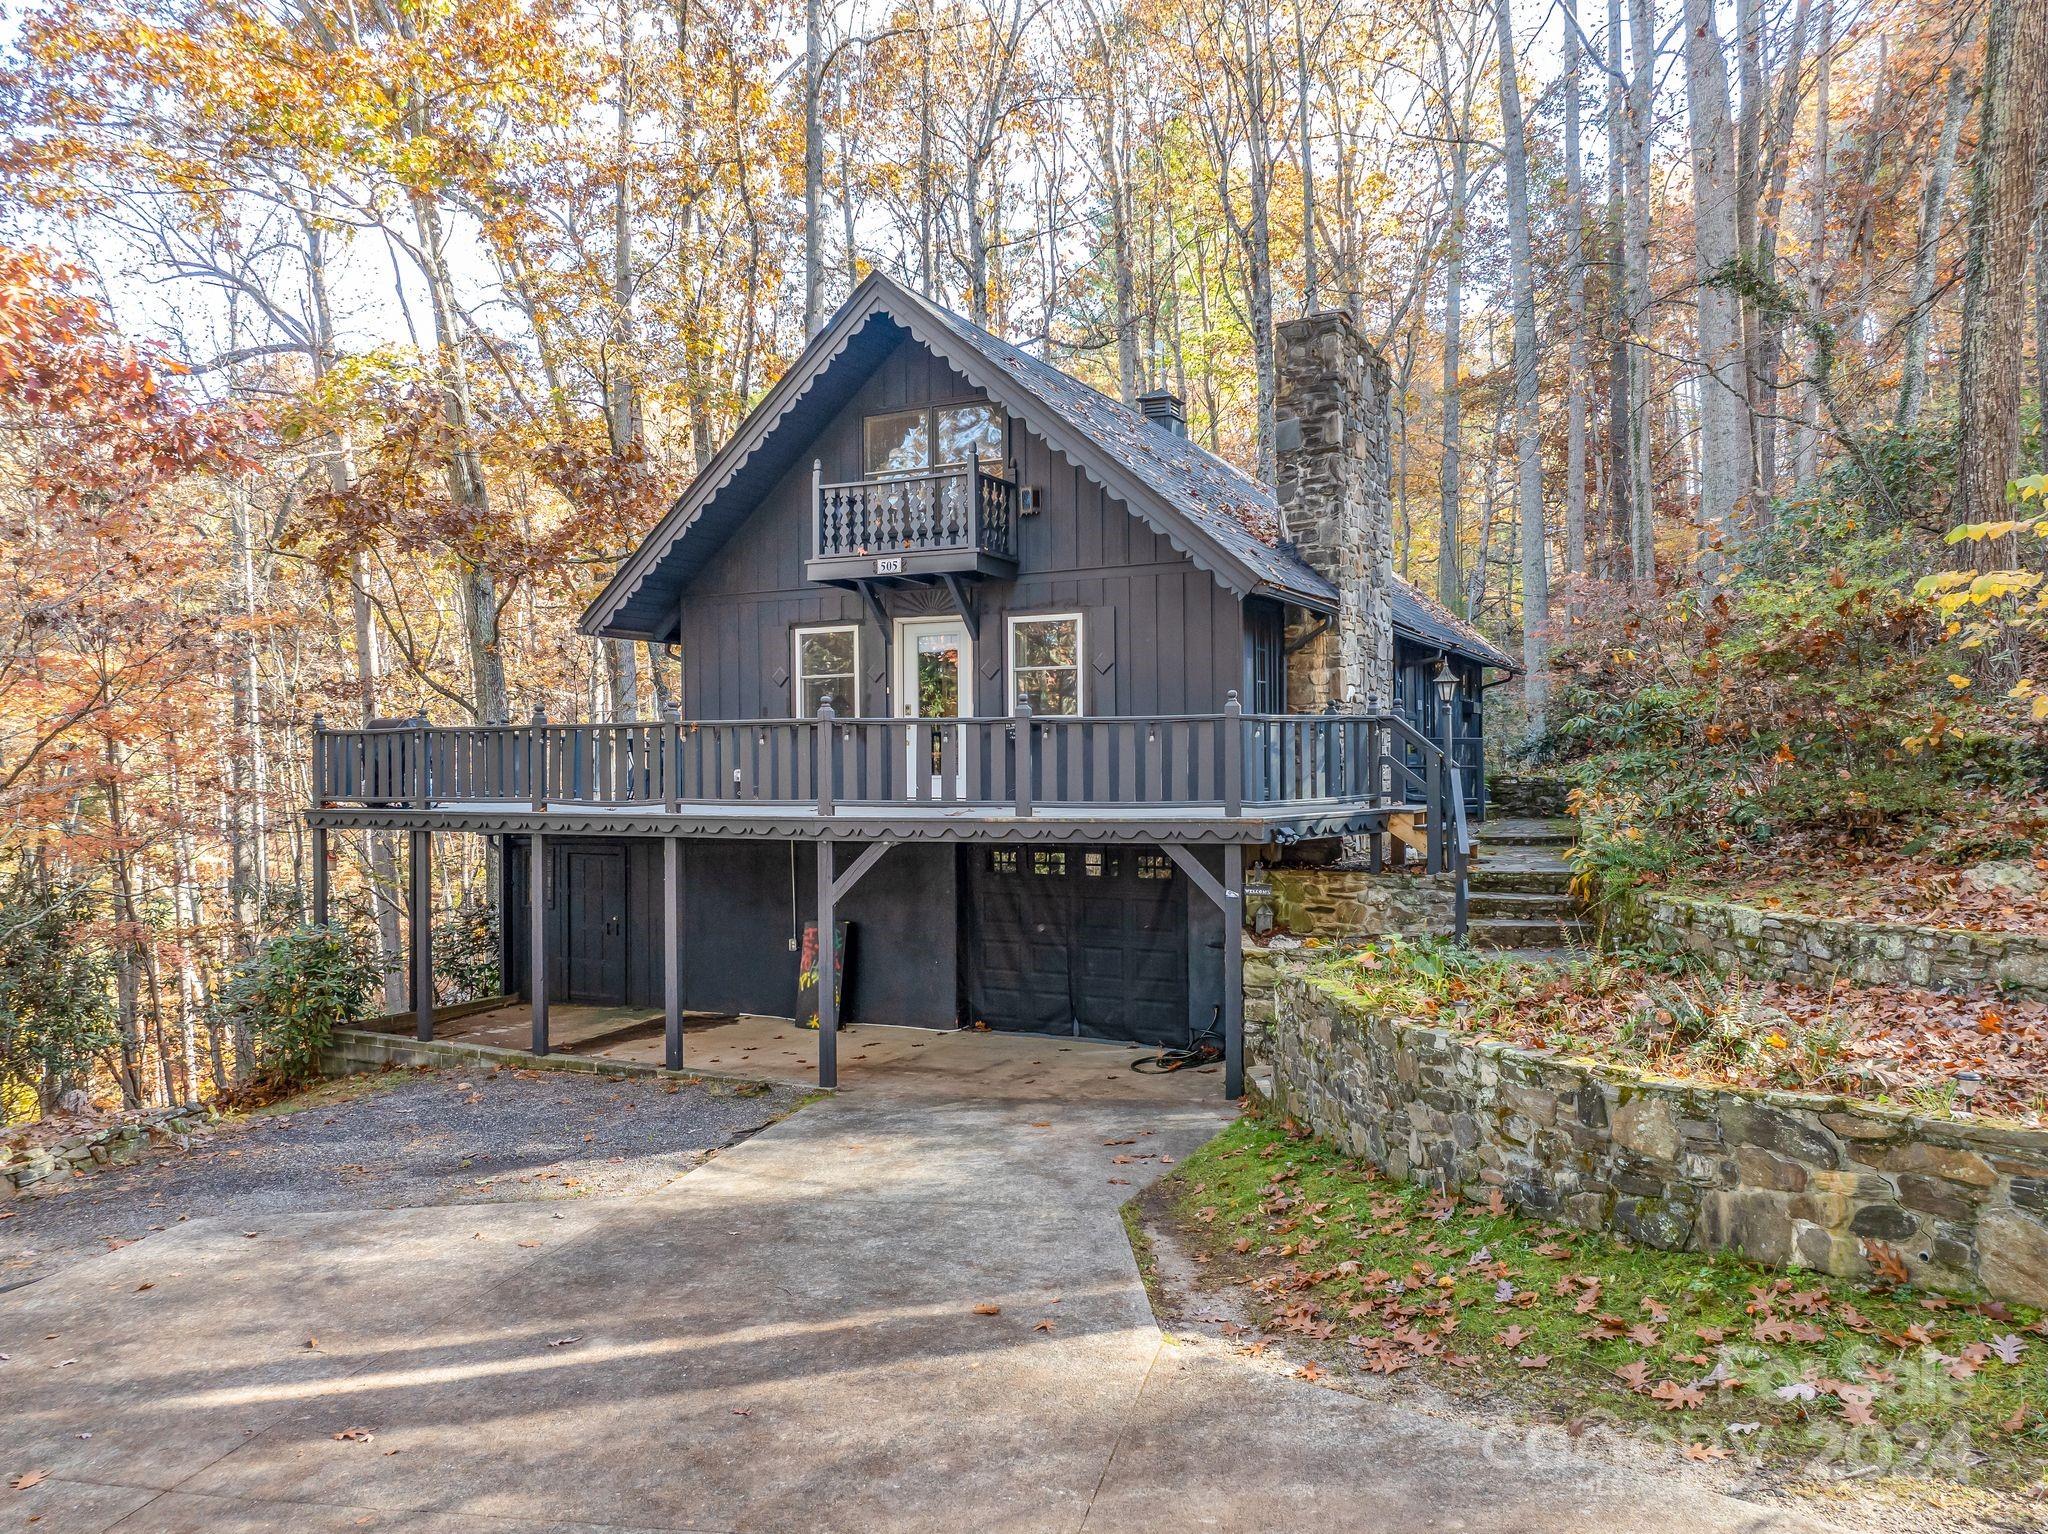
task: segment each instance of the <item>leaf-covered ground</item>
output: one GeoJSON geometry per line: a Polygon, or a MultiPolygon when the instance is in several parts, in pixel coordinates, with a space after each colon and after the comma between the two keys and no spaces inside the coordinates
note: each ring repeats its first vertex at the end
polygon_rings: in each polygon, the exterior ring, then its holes
{"type": "Polygon", "coordinates": [[[2048,1124],[2048,1004],[1993,996],[1965,997],[1920,988],[1760,982],[1673,968],[1670,960],[1648,955],[1587,955],[1567,964],[1534,963],[1440,945],[1391,940],[1331,956],[1322,971],[1376,1012],[1461,1028],[1533,1049],[1633,1066],[1661,1074],[1747,1087],[1819,1092],[1928,1112],[1989,1118],[2021,1124],[2048,1124]]]}
{"type": "Polygon", "coordinates": [[[1647,1452],[1803,1468],[1818,1478],[1850,1471],[1978,1482],[2048,1516],[2048,1321],[2027,1309],[1759,1268],[1731,1258],[1651,1250],[1559,1226],[1390,1180],[1283,1121],[1249,1115],[1180,1166],[1160,1190],[1180,1239],[1204,1270],[1203,1284],[1237,1287],[1249,1301],[1251,1325],[1237,1330],[1241,1347],[1298,1359],[1301,1376],[1411,1374],[1460,1397],[1511,1402],[1519,1413],[1624,1435],[1647,1452]]]}
{"type": "MultiPolygon", "coordinates": [[[[2048,876],[2039,889],[2015,889],[1973,881],[1972,870],[1929,858],[1891,853],[1846,853],[1789,867],[1780,859],[1765,867],[1711,867],[1685,878],[1684,887],[1767,909],[1862,921],[1960,930],[2048,935],[2048,876]]],[[[2048,875],[2048,859],[2028,859],[2048,875]]]]}

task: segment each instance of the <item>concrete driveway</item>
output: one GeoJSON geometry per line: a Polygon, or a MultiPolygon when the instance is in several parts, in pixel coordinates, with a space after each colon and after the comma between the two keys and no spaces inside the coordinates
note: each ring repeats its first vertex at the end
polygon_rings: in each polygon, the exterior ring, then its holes
{"type": "Polygon", "coordinates": [[[1059,1102],[951,1098],[931,1083],[893,1094],[880,1083],[806,1109],[655,1192],[554,1203],[265,1214],[194,1221],[1,1296],[0,1301],[0,1529],[141,1531],[590,1529],[854,1531],[1504,1530],[1516,1533],[1793,1528],[1785,1516],[1666,1481],[1490,1461],[1475,1429],[1321,1388],[1216,1347],[1175,1344],[1156,1329],[1119,1221],[1118,1204],[1225,1122],[1206,1077],[1178,1100],[1119,1098],[1114,1082],[1059,1102]]]}

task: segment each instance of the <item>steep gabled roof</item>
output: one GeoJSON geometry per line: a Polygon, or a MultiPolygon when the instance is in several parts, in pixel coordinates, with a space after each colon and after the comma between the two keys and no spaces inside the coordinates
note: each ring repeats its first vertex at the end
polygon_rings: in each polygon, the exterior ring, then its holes
{"type": "MultiPolygon", "coordinates": [[[[1062,456],[1110,492],[1188,558],[1242,596],[1263,595],[1326,613],[1337,607],[1336,589],[1281,541],[1278,506],[1270,492],[1188,439],[1157,429],[1131,408],[876,272],[864,280],[591,604],[578,626],[587,633],[662,641],[672,634],[680,593],[691,576],[803,454],[879,362],[908,333],[998,402],[1062,456]]],[[[1446,645],[1495,666],[1512,664],[1482,637],[1405,586],[1396,584],[1396,625],[1428,643],[1446,645]]]]}

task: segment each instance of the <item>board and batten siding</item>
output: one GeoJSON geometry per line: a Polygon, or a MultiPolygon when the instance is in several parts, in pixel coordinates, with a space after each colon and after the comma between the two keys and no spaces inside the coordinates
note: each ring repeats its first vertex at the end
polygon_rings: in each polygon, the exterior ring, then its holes
{"type": "MultiPolygon", "coordinates": [[[[1220,711],[1229,690],[1246,688],[1245,617],[1240,599],[1013,418],[1011,450],[1023,486],[1039,490],[1042,509],[1018,519],[1018,577],[972,583],[979,604],[974,713],[1006,715],[1006,616],[1078,610],[1084,614],[1085,709],[1098,715],[1220,711]]],[[[894,713],[883,640],[858,593],[809,584],[803,570],[812,545],[811,459],[821,459],[827,482],[862,478],[862,423],[866,416],[910,407],[987,399],[985,394],[908,337],[880,365],[806,453],[695,577],[681,598],[680,627],[684,713],[693,718],[785,717],[793,711],[791,630],[814,624],[855,623],[861,625],[862,713],[873,717],[894,713]]],[[[892,617],[940,616],[953,611],[944,587],[897,589],[883,598],[892,617]]]]}

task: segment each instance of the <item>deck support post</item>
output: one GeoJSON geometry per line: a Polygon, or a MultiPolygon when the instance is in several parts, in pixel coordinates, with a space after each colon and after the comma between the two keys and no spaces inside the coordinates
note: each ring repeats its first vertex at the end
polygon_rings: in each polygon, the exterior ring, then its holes
{"type": "Polygon", "coordinates": [[[546,837],[536,830],[530,838],[527,882],[529,902],[529,989],[531,1001],[531,1054],[544,1057],[549,1054],[549,977],[547,970],[546,886],[548,873],[546,837]]]}
{"type": "Polygon", "coordinates": [[[1225,1095],[1232,1100],[1243,1096],[1243,997],[1242,986],[1243,844],[1233,842],[1222,845],[1223,877],[1220,882],[1191,849],[1166,841],[1161,847],[1196,888],[1218,908],[1222,918],[1222,977],[1220,1007],[1224,1035],[1225,1095]]]}
{"type": "Polygon", "coordinates": [[[311,831],[311,921],[317,927],[325,927],[329,921],[329,834],[324,827],[314,827],[311,831]]]}
{"type": "Polygon", "coordinates": [[[1232,841],[1222,847],[1224,868],[1223,934],[1222,1017],[1224,1032],[1225,1096],[1233,1101],[1243,1096],[1243,917],[1243,845],[1232,841]]]}
{"type": "Polygon", "coordinates": [[[416,1038],[429,1043],[434,1037],[432,939],[431,928],[431,830],[415,829],[412,833],[409,857],[412,991],[416,1038]]]}
{"type": "Polygon", "coordinates": [[[663,837],[663,989],[665,1032],[665,1068],[671,1071],[681,1071],[684,1059],[683,1012],[681,994],[681,839],[671,835],[663,837]]]}
{"type": "Polygon", "coordinates": [[[834,987],[836,908],[858,882],[895,843],[886,839],[865,846],[842,872],[836,867],[836,842],[826,838],[818,843],[817,884],[819,1079],[820,1087],[837,1087],[837,1036],[839,1001],[834,987]]]}
{"type": "Polygon", "coordinates": [[[818,1083],[821,1088],[837,1088],[837,1046],[838,1008],[834,985],[833,944],[836,923],[835,842],[827,838],[818,842],[816,906],[817,957],[818,1083]]]}

